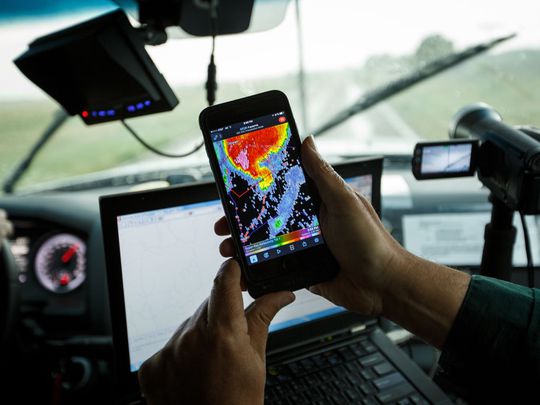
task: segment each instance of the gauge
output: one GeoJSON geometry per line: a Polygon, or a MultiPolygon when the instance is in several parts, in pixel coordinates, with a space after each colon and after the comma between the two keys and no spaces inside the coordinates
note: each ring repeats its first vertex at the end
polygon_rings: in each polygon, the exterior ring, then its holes
{"type": "Polygon", "coordinates": [[[86,244],[78,237],[74,235],[66,233],[60,233],[49,237],[39,247],[35,257],[35,269],[37,278],[42,285],[47,289],[56,293],[65,293],[71,291],[81,285],[86,276],[86,244]]]}

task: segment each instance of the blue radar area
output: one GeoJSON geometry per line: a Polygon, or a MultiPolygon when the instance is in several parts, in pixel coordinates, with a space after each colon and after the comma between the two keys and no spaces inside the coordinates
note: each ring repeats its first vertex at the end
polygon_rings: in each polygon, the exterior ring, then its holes
{"type": "Polygon", "coordinates": [[[277,206],[276,210],[278,215],[270,220],[270,236],[274,237],[284,230],[289,220],[293,215],[295,203],[297,201],[301,185],[305,183],[305,178],[300,166],[294,165],[285,174],[285,190],[277,206]]]}

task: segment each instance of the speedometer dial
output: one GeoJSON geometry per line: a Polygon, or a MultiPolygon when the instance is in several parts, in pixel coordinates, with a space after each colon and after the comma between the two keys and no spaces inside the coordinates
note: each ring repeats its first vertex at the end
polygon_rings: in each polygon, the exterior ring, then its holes
{"type": "Polygon", "coordinates": [[[56,293],[65,293],[71,291],[79,286],[85,280],[86,274],[86,244],[78,237],[72,234],[65,233],[61,233],[52,236],[43,242],[36,253],[35,260],[35,270],[38,281],[47,289],[56,293]]]}

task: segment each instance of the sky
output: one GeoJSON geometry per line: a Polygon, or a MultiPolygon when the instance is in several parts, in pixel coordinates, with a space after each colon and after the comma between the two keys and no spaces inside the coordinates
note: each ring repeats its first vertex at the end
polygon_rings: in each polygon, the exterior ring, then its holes
{"type": "MultiPolygon", "coordinates": [[[[498,48],[496,52],[525,47],[540,48],[540,25],[538,21],[540,2],[519,0],[508,1],[466,0],[441,1],[417,0],[400,1],[394,0],[362,1],[358,0],[304,0],[300,2],[305,65],[308,72],[322,71],[361,66],[372,54],[404,55],[413,52],[424,37],[436,33],[449,37],[459,49],[501,35],[516,31],[519,37],[498,48]]],[[[218,66],[218,81],[233,81],[279,76],[296,72],[298,68],[297,26],[294,3],[290,2],[283,23],[270,31],[220,37],[216,40],[216,62],[218,66]]],[[[0,100],[22,100],[44,98],[43,93],[19,72],[11,61],[22,52],[33,39],[85,19],[88,15],[79,15],[67,18],[27,21],[15,23],[3,21],[0,27],[2,42],[0,49],[0,100]]],[[[172,39],[165,45],[147,48],[156,65],[172,86],[204,84],[211,45],[209,38],[172,39]]]]}

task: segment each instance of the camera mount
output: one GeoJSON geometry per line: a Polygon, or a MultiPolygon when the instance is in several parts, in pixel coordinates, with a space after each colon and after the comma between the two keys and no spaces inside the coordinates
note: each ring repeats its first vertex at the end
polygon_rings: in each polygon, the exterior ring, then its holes
{"type": "Polygon", "coordinates": [[[513,225],[514,212],[520,213],[525,235],[529,273],[529,284],[533,286],[533,275],[532,262],[524,215],[533,214],[540,214],[540,130],[532,127],[513,127],[504,123],[500,114],[487,104],[477,103],[464,107],[455,114],[449,126],[449,134],[452,141],[421,143],[416,145],[412,162],[413,173],[418,180],[441,178],[471,176],[476,173],[484,186],[490,190],[489,200],[492,204],[491,221],[485,227],[483,252],[480,270],[481,274],[509,281],[511,275],[513,248],[516,236],[516,229],[513,225]]]}

